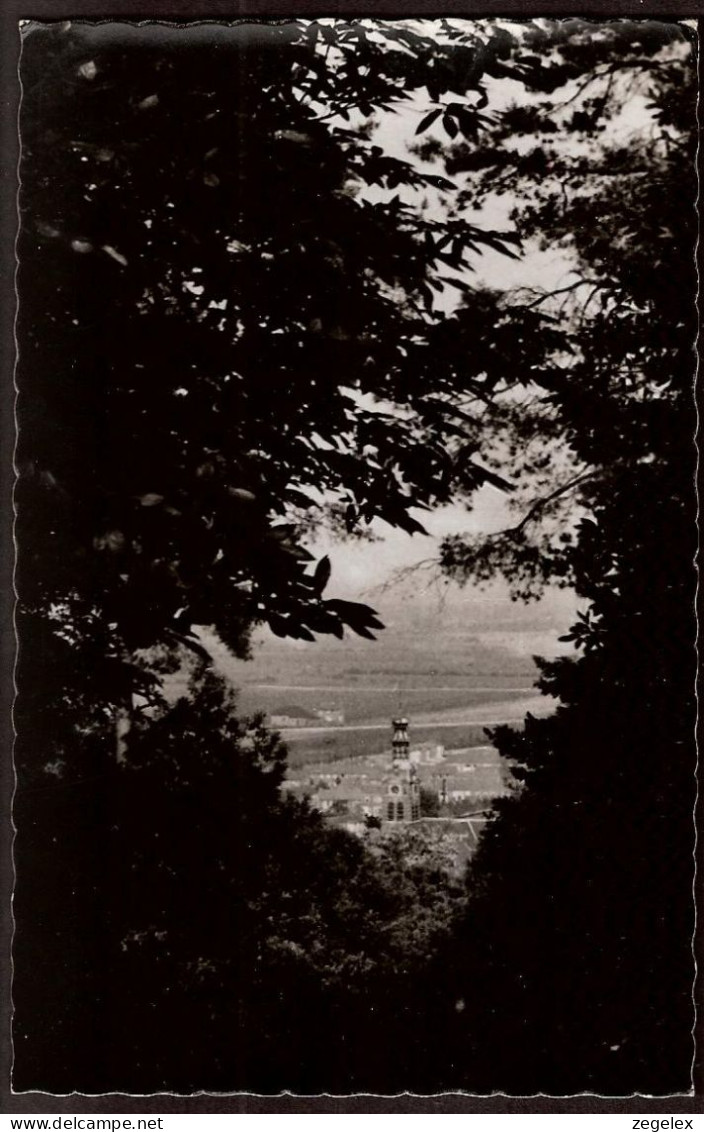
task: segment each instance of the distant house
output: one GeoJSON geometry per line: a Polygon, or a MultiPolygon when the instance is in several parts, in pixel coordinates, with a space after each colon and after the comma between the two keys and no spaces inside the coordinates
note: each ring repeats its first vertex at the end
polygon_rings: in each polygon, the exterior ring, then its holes
{"type": "Polygon", "coordinates": [[[510,792],[503,779],[500,768],[496,766],[478,766],[462,774],[442,776],[440,787],[440,798],[442,802],[449,802],[480,798],[492,798],[504,796],[510,792]]]}
{"type": "Polygon", "coordinates": [[[357,813],[362,817],[379,813],[381,809],[383,799],[382,788],[373,786],[369,789],[361,789],[347,783],[343,783],[332,787],[325,791],[314,795],[311,800],[313,805],[323,813],[332,813],[338,815],[342,813],[357,813]]]}
{"type": "Polygon", "coordinates": [[[345,721],[345,716],[342,710],[335,708],[325,708],[315,710],[315,716],[317,720],[334,725],[344,725],[345,721]]]}
{"type": "Polygon", "coordinates": [[[270,726],[276,728],[290,728],[314,726],[319,722],[317,715],[305,708],[298,706],[286,706],[269,714],[268,721],[270,726]]]}
{"type": "Polygon", "coordinates": [[[439,745],[423,744],[421,747],[414,748],[410,751],[409,758],[411,763],[417,766],[426,766],[438,764],[444,760],[445,754],[445,749],[443,745],[439,745]]]}

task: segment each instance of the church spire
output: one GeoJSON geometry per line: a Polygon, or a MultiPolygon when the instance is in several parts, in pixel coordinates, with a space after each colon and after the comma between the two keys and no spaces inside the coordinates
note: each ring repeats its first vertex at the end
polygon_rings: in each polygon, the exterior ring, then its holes
{"type": "Polygon", "coordinates": [[[396,718],[392,720],[393,731],[392,750],[392,763],[395,764],[407,760],[409,756],[410,744],[408,734],[408,720],[405,718],[396,718]]]}

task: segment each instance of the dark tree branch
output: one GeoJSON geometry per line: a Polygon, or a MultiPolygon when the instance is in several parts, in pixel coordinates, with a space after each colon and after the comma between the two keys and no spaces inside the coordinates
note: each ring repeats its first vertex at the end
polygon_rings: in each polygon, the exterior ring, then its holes
{"type": "MultiPolygon", "coordinates": [[[[593,281],[580,278],[573,283],[539,295],[536,299],[528,303],[521,304],[522,309],[527,310],[532,309],[548,299],[556,296],[577,290],[580,286],[589,286],[593,281]]],[[[592,294],[604,284],[597,283],[593,285],[592,294]]]]}
{"type": "Polygon", "coordinates": [[[593,470],[581,474],[560,486],[546,496],[542,497],[534,502],[516,525],[488,535],[487,538],[495,539],[503,537],[516,537],[532,520],[541,515],[547,506],[552,502],[566,494],[581,484],[595,478],[600,474],[600,470],[593,470]]]}
{"type": "Polygon", "coordinates": [[[580,84],[574,94],[561,103],[558,103],[554,108],[555,111],[563,109],[578,99],[583,92],[593,83],[604,77],[609,76],[612,82],[614,72],[617,68],[617,64],[613,64],[599,72],[596,71],[588,76],[583,83],[580,84]]]}

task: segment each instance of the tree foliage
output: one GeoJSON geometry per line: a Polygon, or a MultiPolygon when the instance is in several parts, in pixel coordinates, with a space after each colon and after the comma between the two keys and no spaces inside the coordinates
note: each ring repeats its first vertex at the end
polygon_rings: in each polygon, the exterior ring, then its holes
{"type": "Polygon", "coordinates": [[[20,360],[19,520],[21,597],[30,609],[61,601],[80,621],[76,600],[98,610],[113,630],[118,652],[190,633],[192,624],[213,624],[227,644],[241,651],[249,624],[266,619],[275,633],[308,639],[317,632],[368,634],[380,625],[369,608],[325,598],[326,572],[313,568],[298,535],[329,509],[350,532],[378,518],[412,533],[423,529],[411,511],[447,501],[459,487],[468,492],[493,476],[471,459],[478,445],[476,424],[457,409],[458,396],[471,385],[460,340],[440,347],[429,284],[445,263],[455,266],[484,246],[509,249],[515,238],[442,217],[432,220],[385,189],[452,190],[452,182],[383,153],[363,124],[371,113],[427,87],[437,97],[449,90],[479,90],[495,54],[479,52],[476,33],[437,51],[431,39],[397,27],[292,23],[185,32],[151,27],[48,26],[28,29],[23,49],[20,360]]]}
{"type": "MultiPolygon", "coordinates": [[[[692,53],[680,29],[617,21],[599,28],[580,21],[543,32],[542,51],[550,61],[540,63],[538,88],[551,93],[508,108],[484,134],[481,145],[455,144],[445,160],[448,173],[467,175],[456,208],[479,203],[490,191],[511,202],[511,217],[524,245],[563,254],[566,280],[554,290],[539,287],[508,290],[500,299],[502,349],[519,363],[506,368],[504,396],[493,407],[493,462],[503,471],[509,460],[519,489],[512,502],[518,521],[509,531],[489,540],[447,540],[442,564],[453,576],[487,578],[502,569],[519,596],[533,595],[548,581],[575,586],[579,594],[592,601],[596,584],[619,600],[612,574],[629,543],[617,535],[623,514],[601,539],[614,561],[595,563],[595,533],[614,499],[651,495],[645,482],[661,475],[682,477],[665,488],[665,499],[689,499],[693,472],[692,417],[694,246],[696,227],[693,174],[695,94],[692,53]]],[[[459,320],[469,324],[474,318],[470,301],[459,320]]]]}
{"type": "Polygon", "coordinates": [[[550,580],[569,581],[586,604],[569,634],[581,655],[542,665],[541,688],[561,702],[552,718],[527,720],[521,733],[502,728],[494,736],[524,787],[501,804],[470,873],[471,908],[450,961],[445,1021],[476,1086],[518,1092],[668,1093],[688,1090],[692,1055],[694,726],[695,459],[693,441],[695,179],[693,62],[689,51],[613,26],[599,42],[584,31],[559,43],[562,59],[592,59],[581,83],[509,112],[497,128],[503,143],[479,163],[476,149],[456,147],[447,168],[469,170],[515,196],[514,218],[523,237],[570,253],[573,272],[561,294],[517,293],[504,299],[508,323],[535,318],[543,359],[516,378],[530,398],[512,403],[504,417],[513,466],[544,486],[514,530],[480,547],[455,539],[445,546],[445,563],[452,573],[481,578],[502,569],[520,592],[550,580]],[[644,124],[625,135],[616,127],[638,92],[644,124]],[[552,467],[542,464],[545,441],[556,434],[567,444],[567,456],[552,467]],[[483,994],[459,1017],[453,1009],[458,996],[470,996],[475,972],[481,971],[483,994]]]}

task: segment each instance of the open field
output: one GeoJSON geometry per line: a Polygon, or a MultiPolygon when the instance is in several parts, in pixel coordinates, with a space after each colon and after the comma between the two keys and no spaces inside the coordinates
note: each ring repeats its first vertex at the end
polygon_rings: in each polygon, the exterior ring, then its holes
{"type": "Polygon", "coordinates": [[[510,692],[504,690],[472,691],[466,687],[452,690],[427,688],[420,690],[403,690],[388,686],[377,688],[346,688],[340,686],[322,691],[315,688],[261,687],[249,685],[240,689],[239,702],[243,710],[248,712],[260,710],[272,713],[281,713],[283,709],[304,708],[312,712],[316,709],[335,708],[343,710],[347,724],[386,722],[395,714],[404,714],[414,718],[421,714],[450,711],[526,697],[529,687],[510,692]]]}
{"type": "Polygon", "coordinates": [[[537,714],[550,709],[550,703],[537,695],[534,686],[538,673],[533,655],[553,656],[566,650],[557,640],[565,625],[553,625],[544,614],[515,607],[487,610],[479,606],[428,605],[427,599],[393,604],[379,611],[387,627],[372,642],[349,634],[341,641],[325,636],[312,643],[278,639],[264,629],[254,639],[251,659],[243,662],[221,652],[216,659],[217,666],[238,690],[238,704],[243,713],[258,711],[279,714],[298,708],[308,712],[334,708],[345,712],[345,726],[285,730],[284,735],[292,768],[316,761],[329,762],[381,752],[390,744],[390,719],[400,713],[410,718],[412,744],[441,743],[447,748],[480,746],[486,743],[486,729],[508,720],[520,723],[528,709],[537,714]]]}
{"type": "Polygon", "coordinates": [[[439,624],[435,619],[416,619],[411,623],[389,624],[373,642],[349,635],[343,641],[322,637],[312,643],[277,639],[263,629],[254,639],[251,660],[241,661],[222,655],[219,665],[234,685],[240,688],[253,685],[383,687],[390,685],[403,687],[492,688],[524,687],[533,683],[536,673],[533,654],[545,651],[545,634],[531,631],[508,633],[477,632],[457,623],[439,624]]]}
{"type": "MultiPolygon", "coordinates": [[[[513,703],[504,700],[493,707],[464,709],[465,719],[419,719],[411,723],[411,745],[442,744],[446,749],[484,747],[487,743],[487,731],[503,722],[512,722],[519,726],[528,709],[537,715],[551,711],[551,700],[534,696],[530,701],[523,698],[513,703]]],[[[300,767],[313,762],[329,763],[348,758],[357,758],[383,751],[390,747],[391,733],[389,722],[378,725],[369,724],[332,728],[311,728],[291,729],[282,733],[289,751],[289,766],[300,767]]]]}
{"type": "Polygon", "coordinates": [[[367,686],[371,684],[419,687],[438,684],[450,687],[523,685],[533,683],[535,668],[531,654],[515,655],[506,648],[491,648],[472,635],[438,636],[427,633],[387,632],[376,641],[347,640],[343,641],[322,640],[308,646],[299,643],[266,641],[256,644],[251,661],[232,663],[232,677],[240,687],[253,684],[276,685],[324,685],[367,686]]]}

